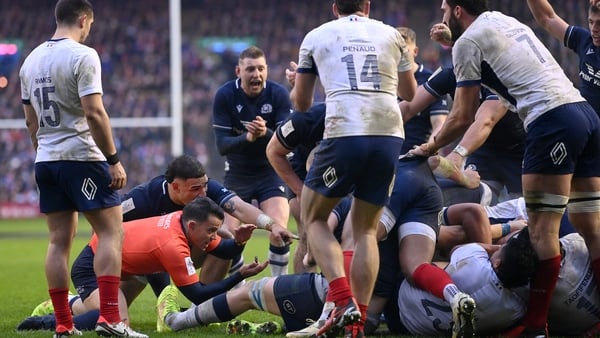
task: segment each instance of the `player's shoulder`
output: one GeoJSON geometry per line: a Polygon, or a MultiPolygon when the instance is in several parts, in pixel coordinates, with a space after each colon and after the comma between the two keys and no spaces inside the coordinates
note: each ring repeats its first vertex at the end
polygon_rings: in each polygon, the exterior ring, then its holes
{"type": "Polygon", "coordinates": [[[227,94],[231,95],[232,94],[238,89],[237,80],[238,79],[234,79],[228,81],[224,83],[219,87],[218,88],[216,92],[218,94],[227,94]]]}
{"type": "Polygon", "coordinates": [[[266,88],[272,91],[274,94],[281,95],[281,94],[290,96],[289,95],[289,91],[286,87],[279,83],[271,80],[267,80],[266,83],[266,88]]]}

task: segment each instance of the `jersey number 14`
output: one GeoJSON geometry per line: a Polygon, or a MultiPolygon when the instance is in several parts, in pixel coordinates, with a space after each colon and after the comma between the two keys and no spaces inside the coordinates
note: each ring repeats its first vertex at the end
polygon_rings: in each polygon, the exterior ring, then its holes
{"type": "MultiPolygon", "coordinates": [[[[381,77],[379,72],[377,59],[377,55],[371,54],[367,54],[363,65],[360,72],[360,83],[372,83],[372,90],[376,90],[379,91],[381,86],[381,77]]],[[[341,58],[341,61],[345,63],[347,68],[349,82],[350,84],[351,90],[359,90],[361,89],[366,90],[366,88],[359,88],[357,79],[357,75],[355,67],[354,59],[354,55],[349,54],[341,58]]]]}

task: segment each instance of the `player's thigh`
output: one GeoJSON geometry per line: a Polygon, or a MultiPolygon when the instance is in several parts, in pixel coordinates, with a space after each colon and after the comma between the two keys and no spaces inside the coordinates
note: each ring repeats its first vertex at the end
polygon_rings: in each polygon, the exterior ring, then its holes
{"type": "MultiPolygon", "coordinates": [[[[600,171],[600,159],[597,155],[600,151],[600,123],[596,114],[587,104],[578,103],[564,105],[554,109],[537,118],[529,125],[526,140],[526,147],[523,162],[523,174],[558,175],[575,174],[576,177],[586,177],[597,176],[600,171]]],[[[528,189],[523,181],[523,189],[528,189]]],[[[553,187],[548,185],[547,190],[553,187]]]]}
{"type": "Polygon", "coordinates": [[[271,217],[274,221],[283,226],[286,227],[289,220],[290,209],[288,201],[285,197],[277,196],[273,196],[261,202],[260,203],[260,208],[263,212],[271,217]]]}

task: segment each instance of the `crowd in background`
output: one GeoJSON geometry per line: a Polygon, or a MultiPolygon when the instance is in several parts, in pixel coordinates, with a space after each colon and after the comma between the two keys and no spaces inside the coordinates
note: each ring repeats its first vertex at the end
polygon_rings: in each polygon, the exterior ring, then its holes
{"type": "MultiPolygon", "coordinates": [[[[332,18],[331,1],[321,0],[287,1],[275,0],[237,1],[181,0],[182,21],[184,152],[197,157],[206,166],[209,176],[222,180],[223,160],[216,150],[211,125],[212,101],[215,91],[225,82],[235,77],[234,71],[238,54],[233,51],[216,52],[200,47],[199,38],[212,36],[255,37],[257,45],[265,51],[269,68],[269,79],[286,84],[284,71],[290,61],[296,60],[301,39],[307,31],[332,18]]],[[[169,2],[164,0],[93,1],[96,19],[87,43],[99,52],[103,68],[104,103],[111,117],[165,117],[170,115],[169,20],[169,2]]],[[[51,37],[55,29],[52,13],[55,0],[0,1],[0,39],[17,38],[23,41],[19,62],[8,75],[9,85],[0,89],[0,119],[19,119],[23,117],[18,76],[18,70],[25,56],[41,42],[51,37]]],[[[121,160],[128,174],[128,183],[124,191],[163,172],[166,164],[172,159],[169,128],[154,127],[150,128],[113,128],[121,160]]],[[[440,1],[372,0],[370,16],[393,26],[409,26],[417,32],[420,56],[416,59],[431,68],[451,64],[450,51],[430,41],[427,34],[431,25],[441,20],[440,1]]],[[[37,203],[37,192],[33,175],[34,152],[23,122],[23,129],[0,129],[0,202],[37,203]]],[[[557,58],[572,81],[578,84],[576,55],[546,34],[534,21],[524,1],[490,1],[491,7],[517,17],[534,29],[557,58]]],[[[586,7],[589,2],[580,0],[564,0],[552,5],[567,22],[587,27],[586,7]]]]}

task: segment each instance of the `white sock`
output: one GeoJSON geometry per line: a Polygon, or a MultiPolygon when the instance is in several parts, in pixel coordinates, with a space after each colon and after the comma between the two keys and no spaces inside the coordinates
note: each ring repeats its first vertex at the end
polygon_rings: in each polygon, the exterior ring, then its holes
{"type": "Polygon", "coordinates": [[[456,285],[452,283],[449,284],[445,286],[443,292],[444,298],[450,305],[452,300],[456,294],[460,293],[460,291],[456,285]]]}
{"type": "Polygon", "coordinates": [[[275,277],[288,274],[289,250],[289,244],[282,247],[278,247],[271,244],[269,247],[269,251],[268,256],[271,275],[275,277]]]}

